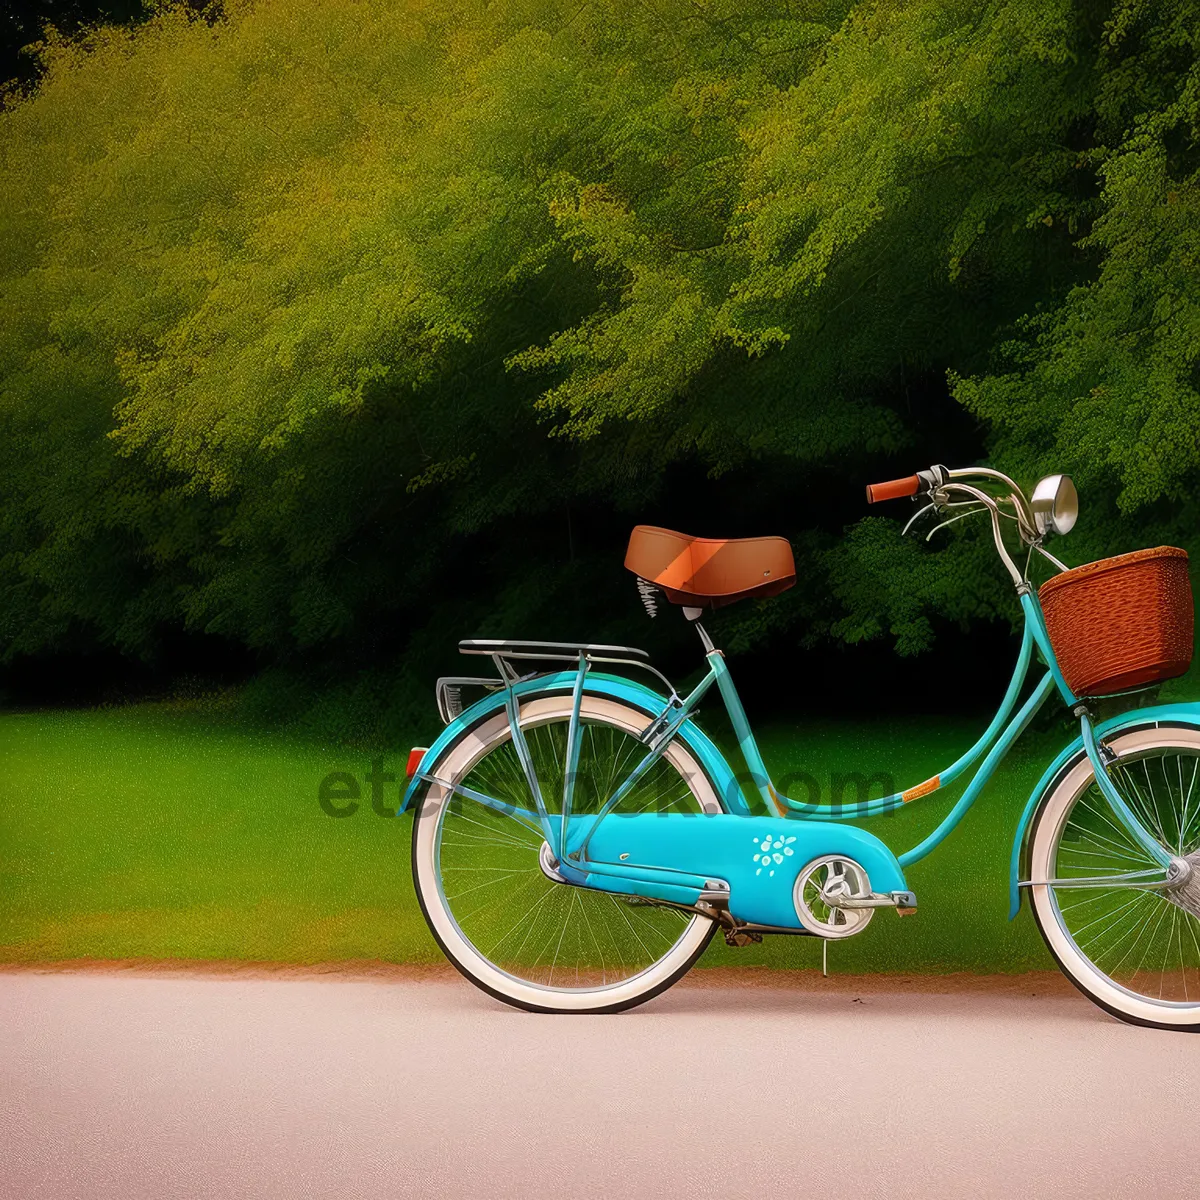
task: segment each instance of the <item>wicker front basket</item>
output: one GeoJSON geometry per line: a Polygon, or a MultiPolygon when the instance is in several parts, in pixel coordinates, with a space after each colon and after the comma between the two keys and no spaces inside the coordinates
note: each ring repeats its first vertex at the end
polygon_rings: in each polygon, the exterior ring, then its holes
{"type": "Polygon", "coordinates": [[[1183,674],[1190,666],[1193,650],[1193,606],[1186,551],[1172,547],[1162,547],[1130,553],[1080,566],[1047,580],[1038,591],[1050,638],[1066,682],[1079,697],[1112,694],[1183,674]]]}

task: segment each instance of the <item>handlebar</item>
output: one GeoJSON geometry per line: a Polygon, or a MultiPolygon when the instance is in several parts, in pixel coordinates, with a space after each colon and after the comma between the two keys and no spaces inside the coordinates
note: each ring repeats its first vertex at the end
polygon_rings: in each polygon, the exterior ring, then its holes
{"type": "Polygon", "coordinates": [[[910,477],[874,484],[869,484],[866,488],[867,502],[871,503],[912,496],[922,493],[928,493],[945,484],[953,473],[943,466],[936,465],[926,470],[920,471],[910,477]]]}
{"type": "Polygon", "coordinates": [[[866,485],[866,495],[868,503],[873,503],[916,495],[921,489],[921,480],[919,475],[915,474],[909,477],[873,484],[866,485]]]}
{"type": "Polygon", "coordinates": [[[993,535],[997,550],[1014,582],[1020,587],[1026,582],[1005,546],[1000,524],[1000,503],[1007,501],[1015,508],[1015,514],[1002,514],[1017,522],[1020,528],[1023,542],[1032,547],[1040,544],[1028,501],[1021,490],[1008,476],[991,468],[983,467],[950,470],[941,465],[936,465],[908,477],[866,486],[867,503],[872,503],[924,494],[933,496],[935,502],[946,503],[947,491],[966,496],[990,513],[993,535]],[[964,481],[973,477],[1002,484],[1009,492],[1009,496],[998,498],[964,481]]]}

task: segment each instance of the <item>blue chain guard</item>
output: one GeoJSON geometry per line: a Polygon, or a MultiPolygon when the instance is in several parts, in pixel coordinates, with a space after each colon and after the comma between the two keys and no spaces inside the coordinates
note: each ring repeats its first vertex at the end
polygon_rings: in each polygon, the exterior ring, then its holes
{"type": "MultiPolygon", "coordinates": [[[[668,870],[725,881],[729,886],[729,909],[734,917],[747,923],[801,929],[793,900],[793,888],[798,874],[813,860],[832,853],[855,860],[866,869],[874,893],[908,890],[903,871],[889,847],[868,832],[845,824],[726,814],[650,813],[627,815],[615,813],[606,816],[590,839],[584,864],[561,864],[560,869],[571,881],[602,890],[694,905],[701,889],[653,879],[656,871],[668,870]],[[586,870],[588,861],[615,865],[620,870],[643,871],[644,879],[619,878],[586,870]]],[[[592,822],[584,815],[574,820],[568,841],[582,840],[592,822]]]]}

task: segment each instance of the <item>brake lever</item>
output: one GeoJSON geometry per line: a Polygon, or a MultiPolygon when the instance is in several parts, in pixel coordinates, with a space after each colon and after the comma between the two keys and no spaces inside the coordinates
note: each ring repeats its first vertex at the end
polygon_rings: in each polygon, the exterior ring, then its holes
{"type": "Polygon", "coordinates": [[[902,532],[902,536],[907,535],[908,531],[917,520],[928,511],[937,507],[937,501],[931,501],[913,515],[903,528],[902,532]]]}
{"type": "Polygon", "coordinates": [[[929,542],[935,533],[949,525],[973,515],[987,511],[984,506],[980,505],[974,507],[969,511],[950,518],[942,522],[933,528],[926,536],[925,541],[929,542]]]}
{"type": "MultiPolygon", "coordinates": [[[[939,511],[957,507],[971,506],[973,511],[982,511],[981,507],[976,505],[975,501],[951,502],[943,489],[939,489],[933,493],[930,502],[916,512],[905,525],[902,531],[902,536],[905,536],[918,519],[932,509],[939,511]]],[[[961,516],[971,515],[969,512],[961,516]]],[[[936,531],[937,526],[931,533],[936,531]]],[[[957,517],[953,520],[961,519],[957,517]]],[[[946,524],[951,522],[942,522],[946,524]]]]}

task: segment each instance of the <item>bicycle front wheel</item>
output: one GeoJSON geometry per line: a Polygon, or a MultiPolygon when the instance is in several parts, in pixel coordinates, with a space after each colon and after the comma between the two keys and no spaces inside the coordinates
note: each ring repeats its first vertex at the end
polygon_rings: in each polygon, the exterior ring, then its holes
{"type": "MultiPolygon", "coordinates": [[[[1099,791],[1088,759],[1071,769],[1045,797],[1035,818],[1030,841],[1031,900],[1035,918],[1053,956],[1076,986],[1109,1013],[1131,1023],[1165,1029],[1200,1031],[1200,920],[1179,902],[1179,893],[1129,880],[1139,872],[1158,875],[1154,861],[1124,828],[1099,791]],[[1072,885],[1072,879],[1086,880],[1086,886],[1072,885]]],[[[1143,825],[1170,854],[1184,858],[1200,849],[1200,729],[1164,726],[1131,731],[1108,741],[1117,758],[1110,771],[1112,780],[1143,825]]]]}
{"type": "MultiPolygon", "coordinates": [[[[418,898],[431,931],[448,958],[467,978],[494,997],[521,1008],[545,1012],[612,1012],[645,1002],[681,977],[705,949],[716,927],[710,919],[689,911],[574,886],[555,878],[554,859],[540,832],[518,815],[509,815],[453,789],[458,786],[505,802],[528,814],[536,806],[504,712],[465,733],[438,763],[437,777],[454,787],[431,784],[413,823],[413,872],[418,898]]],[[[571,811],[583,820],[596,813],[648,750],[637,738],[652,716],[605,697],[582,697],[580,753],[571,811]]],[[[618,806],[616,812],[722,812],[715,789],[687,748],[675,740],[618,806]]],[[[572,696],[552,693],[524,701],[519,719],[546,809],[560,814],[572,696]]]]}

